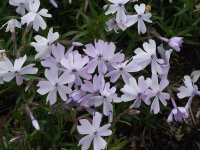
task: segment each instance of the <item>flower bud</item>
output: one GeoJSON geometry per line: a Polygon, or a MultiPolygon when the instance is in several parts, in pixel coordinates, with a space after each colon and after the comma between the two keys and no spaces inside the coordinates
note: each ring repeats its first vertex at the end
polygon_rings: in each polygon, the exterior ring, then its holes
{"type": "Polygon", "coordinates": [[[32,123],[36,130],[40,130],[40,127],[37,120],[32,120],[32,123]]]}
{"type": "Polygon", "coordinates": [[[168,43],[170,47],[174,49],[175,51],[180,52],[180,48],[182,45],[183,41],[183,37],[173,37],[171,38],[170,38],[168,43]]]}

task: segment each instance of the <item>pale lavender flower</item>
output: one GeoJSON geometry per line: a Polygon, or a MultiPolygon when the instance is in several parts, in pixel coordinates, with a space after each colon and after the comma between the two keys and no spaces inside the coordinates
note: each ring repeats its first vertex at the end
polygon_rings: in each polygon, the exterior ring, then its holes
{"type": "Polygon", "coordinates": [[[151,23],[153,22],[150,19],[152,15],[150,14],[152,13],[148,13],[144,14],[146,6],[144,5],[146,4],[140,4],[140,6],[136,4],[134,7],[137,13],[137,15],[129,15],[126,22],[123,22],[126,27],[130,27],[131,26],[137,22],[138,22],[138,34],[144,33],[143,34],[146,32],[146,27],[144,23],[144,21],[151,23]]]}
{"type": "Polygon", "coordinates": [[[31,111],[29,114],[30,119],[31,117],[32,124],[36,130],[40,130],[40,127],[38,122],[34,117],[31,111]]]}
{"type": "Polygon", "coordinates": [[[162,37],[160,37],[158,38],[168,43],[169,46],[173,49],[178,52],[180,52],[180,48],[182,45],[183,41],[183,37],[173,37],[169,39],[162,37]]]}
{"type": "Polygon", "coordinates": [[[114,30],[117,34],[118,32],[119,27],[117,22],[115,18],[111,18],[113,19],[108,20],[106,23],[108,29],[105,30],[108,32],[114,30]]]}
{"type": "Polygon", "coordinates": [[[88,62],[89,60],[88,56],[86,56],[82,57],[81,54],[77,53],[76,54],[70,53],[69,53],[67,57],[68,58],[63,58],[60,62],[63,67],[64,67],[67,72],[71,72],[70,73],[75,75],[75,79],[74,83],[77,85],[81,85],[82,83],[82,81],[80,77],[84,78],[85,79],[90,80],[92,78],[91,73],[90,75],[87,71],[87,67],[85,66],[88,62]]]}
{"type": "Polygon", "coordinates": [[[47,103],[49,101],[51,106],[52,105],[57,101],[57,92],[58,92],[62,100],[65,101],[67,100],[67,94],[70,94],[72,92],[71,88],[70,88],[64,85],[66,84],[74,82],[75,78],[75,76],[74,75],[67,72],[65,72],[61,75],[59,77],[58,69],[56,68],[51,68],[50,70],[46,69],[45,72],[45,77],[48,79],[43,81],[38,81],[40,82],[36,85],[40,88],[37,91],[39,94],[44,95],[48,93],[48,95],[46,99],[47,103]]]}
{"type": "Polygon", "coordinates": [[[182,86],[178,88],[179,92],[178,95],[177,93],[178,98],[182,99],[186,97],[190,97],[196,95],[194,94],[198,94],[198,88],[196,84],[195,86],[190,77],[191,76],[184,76],[184,80],[185,86],[182,86]]]}
{"type": "Polygon", "coordinates": [[[93,100],[94,106],[97,107],[101,106],[103,103],[103,111],[104,115],[109,116],[111,111],[112,113],[113,111],[113,109],[112,102],[116,103],[120,103],[121,101],[121,100],[118,96],[117,98],[116,89],[115,87],[110,88],[110,83],[105,83],[105,81],[106,80],[102,79],[102,86],[100,90],[100,94],[102,94],[98,96],[94,96],[89,100],[93,100]]]}
{"type": "Polygon", "coordinates": [[[174,107],[169,115],[167,120],[168,122],[172,122],[173,120],[173,116],[174,118],[174,120],[178,122],[182,121],[182,119],[188,118],[188,116],[187,109],[184,107],[177,107],[177,106],[173,98],[171,98],[171,100],[173,107],[174,107]]]}
{"type": "Polygon", "coordinates": [[[157,58],[156,49],[156,44],[154,40],[149,40],[149,43],[145,42],[144,44],[143,42],[143,46],[144,50],[140,49],[142,48],[138,48],[133,52],[137,55],[133,56],[133,62],[137,64],[137,65],[143,67],[140,69],[144,69],[147,65],[151,63],[151,68],[152,74],[157,74],[155,73],[162,74],[162,69],[160,65],[164,63],[165,62],[161,59],[159,59],[157,58]]]}
{"type": "Polygon", "coordinates": [[[104,40],[99,40],[97,43],[95,40],[95,48],[92,44],[88,44],[84,46],[87,48],[82,50],[86,53],[86,54],[92,58],[89,62],[87,68],[88,66],[88,71],[89,73],[93,73],[95,70],[98,65],[98,69],[99,73],[105,74],[107,71],[108,70],[107,65],[110,64],[122,62],[124,59],[124,54],[119,53],[115,54],[116,47],[112,41],[109,45],[108,43],[103,41],[104,40]]]}
{"type": "Polygon", "coordinates": [[[138,80],[138,85],[137,82],[134,77],[129,78],[129,84],[125,84],[123,88],[120,90],[124,93],[121,97],[122,100],[126,102],[130,101],[135,100],[133,104],[129,107],[131,108],[133,107],[135,108],[139,108],[141,104],[141,101],[146,99],[145,98],[147,97],[145,93],[146,91],[149,87],[151,83],[151,80],[147,79],[146,81],[143,76],[140,76],[138,80]]]}
{"type": "Polygon", "coordinates": [[[50,28],[47,38],[45,38],[39,35],[37,35],[33,38],[37,41],[35,42],[31,42],[31,44],[35,49],[38,53],[36,54],[35,59],[44,59],[50,56],[51,54],[51,47],[52,43],[58,39],[59,37],[59,36],[58,32],[53,33],[53,28],[50,28]]]}
{"type": "MultiPolygon", "coordinates": [[[[125,15],[126,11],[124,5],[130,0],[107,0],[112,3],[114,4],[110,4],[108,10],[105,14],[105,15],[117,13],[116,15],[116,19],[117,23],[125,23],[127,19],[126,14],[125,15]]],[[[105,5],[104,8],[105,9],[109,6],[107,5],[105,5]]]]}
{"type": "MultiPolygon", "coordinates": [[[[45,60],[41,62],[42,66],[51,68],[52,67],[56,67],[61,70],[62,68],[63,70],[62,64],[61,66],[60,61],[64,58],[66,58],[68,53],[65,54],[65,47],[59,43],[58,42],[57,46],[53,44],[51,47],[52,51],[53,58],[52,56],[50,56],[46,58],[45,59],[45,60]]],[[[72,51],[72,49],[68,50],[71,51],[72,51]]]]}
{"type": "Polygon", "coordinates": [[[33,30],[34,28],[37,32],[41,26],[41,28],[42,30],[46,29],[46,25],[47,26],[45,21],[44,20],[41,16],[50,18],[51,16],[52,18],[51,14],[48,14],[48,10],[46,9],[41,9],[38,13],[38,10],[40,6],[40,1],[38,0],[30,0],[29,2],[30,12],[21,18],[21,21],[22,25],[26,23],[27,23],[27,27],[32,21],[33,25],[33,30]]]}
{"type": "Polygon", "coordinates": [[[81,85],[81,89],[86,92],[88,92],[88,94],[80,100],[80,102],[90,106],[93,106],[94,105],[95,97],[96,96],[100,95],[100,90],[102,86],[102,81],[103,77],[102,75],[96,76],[98,75],[94,75],[92,82],[90,81],[84,80],[84,84],[81,85]]]}
{"type": "Polygon", "coordinates": [[[11,81],[14,77],[16,77],[16,81],[17,85],[21,85],[23,82],[23,80],[27,80],[27,78],[23,77],[23,75],[32,74],[36,74],[38,71],[38,69],[33,67],[34,65],[35,64],[30,64],[24,67],[22,67],[25,62],[27,58],[26,54],[24,57],[21,57],[15,60],[14,64],[14,66],[11,62],[7,57],[4,57],[4,61],[1,61],[0,64],[0,73],[3,73],[3,80],[7,82],[11,81]]]}
{"type": "Polygon", "coordinates": [[[81,125],[79,126],[77,126],[77,130],[78,130],[80,134],[86,135],[88,136],[83,137],[79,142],[78,146],[81,145],[82,145],[81,149],[84,150],[90,149],[88,148],[90,147],[92,140],[93,142],[93,146],[94,150],[101,150],[105,149],[106,145],[107,145],[106,141],[101,137],[104,136],[110,136],[112,133],[112,131],[108,129],[111,125],[112,124],[107,124],[101,127],[100,128],[100,124],[102,120],[102,115],[98,112],[96,112],[93,117],[92,125],[87,119],[83,119],[79,120],[79,121],[81,125]]]}
{"type": "Polygon", "coordinates": [[[9,21],[2,25],[2,27],[0,29],[1,29],[5,26],[7,25],[5,33],[6,32],[8,32],[9,31],[13,33],[14,31],[15,33],[15,27],[20,28],[21,28],[21,23],[19,22],[15,19],[10,19],[9,21]]]}
{"type": "Polygon", "coordinates": [[[170,59],[170,56],[173,50],[172,49],[166,50],[163,48],[163,44],[162,43],[159,47],[158,45],[158,52],[161,56],[161,57],[164,61],[165,62],[161,65],[162,71],[162,76],[165,76],[167,78],[170,67],[170,61],[169,63],[170,59]]]}
{"type": "Polygon", "coordinates": [[[162,78],[159,85],[158,80],[158,76],[155,74],[153,74],[152,77],[152,84],[150,86],[151,89],[147,89],[146,93],[144,93],[148,96],[145,98],[145,102],[148,104],[150,104],[151,103],[150,98],[154,97],[154,99],[151,105],[151,111],[153,111],[155,115],[156,114],[160,111],[159,99],[161,103],[165,106],[167,106],[167,102],[166,100],[170,99],[170,95],[168,93],[162,92],[167,86],[168,86],[169,82],[166,78],[162,78]]]}
{"type": "Polygon", "coordinates": [[[17,6],[16,12],[19,14],[21,14],[23,17],[25,14],[25,9],[29,10],[29,0],[9,0],[9,4],[13,6],[17,6]]]}
{"type": "Polygon", "coordinates": [[[107,74],[106,73],[106,77],[110,77],[110,81],[114,83],[115,82],[117,81],[120,76],[122,76],[123,79],[125,83],[129,83],[129,78],[131,78],[132,77],[129,72],[137,72],[142,69],[141,68],[141,67],[136,64],[132,61],[131,62],[128,60],[124,62],[119,64],[118,63],[111,65],[113,66],[115,70],[112,71],[107,74]]]}
{"type": "Polygon", "coordinates": [[[54,1],[56,0],[50,0],[50,3],[56,8],[58,8],[58,6],[56,2],[54,1]]]}

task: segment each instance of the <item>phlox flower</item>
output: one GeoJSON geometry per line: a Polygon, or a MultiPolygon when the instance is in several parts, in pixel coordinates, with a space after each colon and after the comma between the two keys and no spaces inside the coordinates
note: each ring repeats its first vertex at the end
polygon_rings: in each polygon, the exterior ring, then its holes
{"type": "Polygon", "coordinates": [[[147,65],[151,63],[151,68],[152,74],[157,74],[155,73],[162,74],[162,69],[160,65],[164,63],[165,62],[161,59],[159,59],[157,58],[156,49],[156,44],[154,40],[149,40],[149,43],[145,42],[144,44],[143,42],[143,46],[144,50],[140,49],[142,48],[138,48],[133,52],[137,55],[133,56],[133,60],[137,65],[142,67],[143,70],[147,65]]]}
{"type": "MultiPolygon", "coordinates": [[[[56,68],[61,69],[63,68],[61,64],[60,65],[60,61],[64,58],[66,58],[68,53],[65,54],[65,47],[59,43],[58,42],[57,46],[53,44],[51,47],[52,51],[53,58],[52,56],[50,56],[46,58],[41,62],[42,66],[51,68],[52,67],[58,67],[56,68]]],[[[71,51],[70,49],[69,51],[71,51]]]]}
{"type": "Polygon", "coordinates": [[[45,72],[45,77],[48,79],[43,81],[38,81],[40,82],[36,85],[40,88],[37,91],[39,94],[44,95],[48,93],[48,95],[46,99],[47,103],[49,101],[51,106],[52,105],[57,101],[57,92],[58,92],[62,100],[65,101],[67,100],[67,94],[70,94],[72,92],[71,88],[70,88],[64,85],[66,84],[74,82],[75,78],[75,76],[74,75],[67,72],[65,72],[59,76],[58,69],[56,68],[51,68],[50,70],[46,69],[45,72]]]}
{"type": "Polygon", "coordinates": [[[198,95],[199,93],[197,85],[194,85],[194,84],[191,79],[190,76],[184,76],[184,82],[185,86],[182,86],[178,88],[179,92],[178,95],[177,93],[178,98],[182,99],[186,97],[191,97],[195,95],[196,94],[198,95]]]}
{"type": "Polygon", "coordinates": [[[150,98],[154,97],[154,100],[153,101],[151,105],[151,111],[153,111],[155,115],[156,114],[160,111],[159,99],[161,103],[165,106],[167,106],[167,102],[166,100],[170,99],[170,95],[168,93],[162,92],[167,86],[168,86],[169,82],[166,78],[162,78],[159,85],[158,80],[158,76],[155,74],[153,74],[152,77],[152,81],[150,87],[152,89],[146,89],[148,90],[144,93],[148,96],[145,99],[146,103],[149,104],[151,103],[150,100],[150,98]]]}
{"type": "Polygon", "coordinates": [[[90,80],[92,78],[91,73],[90,75],[87,71],[87,67],[85,66],[88,62],[89,60],[88,56],[86,56],[82,57],[81,54],[77,53],[76,54],[70,53],[67,56],[67,58],[63,58],[60,62],[61,64],[65,69],[65,71],[70,72],[70,73],[75,75],[75,79],[74,83],[77,85],[81,85],[82,83],[82,81],[80,77],[84,78],[85,79],[90,80]]]}
{"type": "Polygon", "coordinates": [[[5,26],[7,25],[6,30],[5,32],[9,32],[9,31],[13,33],[14,31],[15,33],[15,27],[20,28],[21,28],[21,23],[19,22],[15,19],[10,19],[9,21],[2,25],[2,27],[0,29],[1,29],[5,26]]]}
{"type": "Polygon", "coordinates": [[[89,100],[93,100],[94,106],[97,107],[101,106],[103,103],[103,112],[105,116],[109,116],[111,111],[112,113],[113,111],[113,109],[112,102],[117,103],[121,102],[121,100],[118,96],[117,98],[116,89],[115,87],[110,88],[110,83],[105,83],[105,81],[106,80],[102,79],[102,86],[100,90],[100,94],[102,95],[97,96],[93,96],[93,98],[89,100]]]}
{"type": "Polygon", "coordinates": [[[173,37],[169,39],[162,37],[160,37],[158,38],[168,43],[169,46],[173,49],[178,52],[180,52],[180,48],[182,45],[183,41],[183,37],[173,37]]]}
{"type": "Polygon", "coordinates": [[[129,78],[132,77],[129,73],[130,72],[136,72],[140,70],[142,68],[136,64],[132,61],[131,62],[128,60],[122,63],[116,63],[112,65],[114,69],[114,70],[109,72],[109,73],[106,74],[106,77],[110,77],[110,81],[114,83],[121,75],[125,83],[129,83],[129,78]]]}
{"type": "Polygon", "coordinates": [[[33,25],[33,30],[34,28],[37,32],[41,26],[42,30],[46,29],[46,25],[47,26],[45,21],[44,20],[41,16],[50,18],[51,16],[52,18],[51,14],[48,14],[48,10],[46,9],[41,9],[38,13],[38,10],[40,6],[40,0],[29,0],[29,2],[30,12],[21,18],[21,21],[22,25],[26,23],[27,23],[28,26],[32,21],[33,25]]]}
{"type": "Polygon", "coordinates": [[[47,38],[45,38],[39,35],[37,35],[33,38],[37,41],[35,42],[31,42],[31,46],[33,46],[38,53],[36,54],[35,59],[41,59],[41,60],[46,58],[50,56],[51,54],[51,46],[54,41],[56,41],[59,37],[59,36],[58,32],[53,33],[53,28],[50,28],[47,38]]]}
{"type": "Polygon", "coordinates": [[[104,40],[99,40],[97,43],[95,40],[95,48],[92,44],[88,44],[84,46],[87,48],[83,49],[83,50],[87,55],[91,57],[91,59],[88,63],[87,68],[88,66],[88,71],[89,73],[93,73],[95,70],[98,65],[98,69],[99,73],[105,74],[107,71],[108,70],[107,65],[114,63],[118,63],[123,61],[124,59],[124,54],[118,53],[115,54],[116,47],[112,41],[109,45],[108,43],[103,41],[104,40]]]}
{"type": "Polygon", "coordinates": [[[149,87],[151,83],[151,80],[147,79],[146,81],[143,76],[140,76],[138,79],[138,85],[137,82],[134,77],[129,78],[129,84],[125,84],[123,88],[120,90],[124,93],[121,98],[121,99],[126,102],[129,101],[135,100],[133,104],[129,107],[131,108],[133,107],[135,108],[139,108],[141,104],[141,101],[146,99],[145,98],[147,97],[145,93],[146,91],[149,87]]]}
{"type": "Polygon", "coordinates": [[[4,57],[4,61],[1,61],[0,64],[0,73],[3,73],[3,80],[7,82],[11,81],[14,77],[16,77],[16,81],[17,85],[21,85],[23,82],[23,80],[28,80],[22,75],[32,74],[36,74],[38,71],[38,69],[33,67],[34,65],[35,64],[30,64],[24,67],[22,67],[25,62],[27,58],[26,54],[24,57],[21,57],[15,60],[14,64],[14,66],[11,62],[7,57],[4,57]]]}
{"type": "Polygon", "coordinates": [[[115,18],[111,18],[113,19],[108,20],[106,23],[108,29],[105,30],[108,32],[114,30],[117,34],[118,32],[119,27],[117,22],[115,18]]]}
{"type": "Polygon", "coordinates": [[[19,14],[21,14],[23,17],[25,14],[25,9],[29,10],[29,0],[9,0],[9,4],[13,6],[17,6],[16,12],[19,14]]]}
{"type": "Polygon", "coordinates": [[[164,61],[165,62],[161,65],[162,71],[162,76],[166,76],[164,77],[167,78],[170,67],[170,63],[169,60],[170,62],[170,57],[173,50],[172,49],[166,50],[163,48],[163,44],[162,43],[159,47],[158,45],[158,52],[161,56],[161,57],[164,61]]]}
{"type": "Polygon", "coordinates": [[[102,86],[102,82],[103,76],[101,75],[98,76],[96,75],[95,74],[92,80],[92,82],[87,80],[84,80],[84,82],[81,86],[81,89],[89,94],[87,94],[87,95],[80,100],[80,102],[86,104],[90,106],[93,106],[94,105],[95,97],[96,96],[100,95],[100,90],[102,86]]]}
{"type": "Polygon", "coordinates": [[[110,136],[112,133],[112,131],[108,129],[111,125],[112,124],[107,124],[101,127],[100,126],[102,118],[102,115],[98,112],[96,112],[93,117],[92,125],[87,119],[83,119],[79,120],[79,121],[81,125],[77,126],[77,129],[80,134],[86,135],[86,136],[82,138],[79,142],[78,146],[81,145],[82,145],[81,149],[84,150],[90,149],[88,148],[90,147],[92,140],[93,142],[93,146],[94,150],[101,150],[105,149],[106,145],[107,145],[106,141],[101,137],[104,136],[110,136]]]}
{"type": "MultiPolygon", "coordinates": [[[[126,13],[125,7],[124,9],[124,5],[130,0],[107,0],[112,3],[114,3],[109,5],[109,6],[108,11],[106,11],[105,15],[117,13],[116,15],[116,19],[117,23],[125,23],[127,19],[125,12],[126,13]]],[[[105,10],[108,6],[108,5],[105,5],[104,8],[105,10]]]]}
{"type": "Polygon", "coordinates": [[[146,32],[146,27],[144,23],[144,21],[151,23],[153,22],[150,19],[152,15],[150,14],[152,13],[148,13],[144,14],[145,12],[145,8],[146,8],[145,4],[143,4],[137,5],[137,3],[134,7],[137,13],[137,15],[129,15],[126,22],[123,22],[124,26],[129,27],[136,23],[137,21],[138,23],[138,34],[144,33],[143,34],[146,32]]]}
{"type": "Polygon", "coordinates": [[[172,103],[174,108],[172,110],[168,117],[167,121],[170,122],[174,121],[173,120],[173,116],[174,118],[174,120],[178,122],[182,121],[183,117],[185,120],[185,118],[189,118],[188,117],[187,109],[184,107],[177,107],[177,106],[173,98],[171,98],[172,103]]]}

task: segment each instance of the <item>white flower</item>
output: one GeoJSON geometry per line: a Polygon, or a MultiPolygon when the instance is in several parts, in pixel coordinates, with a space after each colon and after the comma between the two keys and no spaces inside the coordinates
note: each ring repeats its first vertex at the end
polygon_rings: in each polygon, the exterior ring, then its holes
{"type": "Polygon", "coordinates": [[[139,14],[135,15],[129,15],[129,16],[126,22],[124,22],[124,24],[126,27],[130,27],[131,26],[137,22],[138,22],[138,34],[144,33],[143,34],[146,32],[146,27],[144,23],[144,21],[151,23],[153,22],[150,19],[151,15],[152,17],[151,13],[148,13],[144,14],[146,6],[145,8],[145,4],[140,4],[140,6],[136,4],[134,7],[136,11],[139,14]]]}
{"type": "Polygon", "coordinates": [[[44,59],[50,56],[51,52],[51,47],[52,43],[58,39],[59,37],[59,36],[58,32],[53,33],[53,29],[52,27],[49,31],[47,38],[47,39],[39,35],[37,35],[33,38],[37,41],[36,42],[32,42],[31,44],[35,49],[38,53],[36,54],[35,59],[44,59]]]}
{"type": "Polygon", "coordinates": [[[117,34],[119,32],[117,31],[119,28],[118,24],[115,18],[111,18],[113,19],[108,20],[106,23],[108,29],[106,29],[107,32],[112,31],[114,28],[114,30],[117,34]]]}
{"type": "Polygon", "coordinates": [[[92,140],[93,142],[93,144],[94,150],[100,150],[105,149],[105,148],[107,144],[106,141],[100,136],[108,136],[112,134],[112,131],[107,129],[111,126],[111,124],[107,124],[101,127],[100,126],[101,121],[102,119],[102,115],[98,112],[96,112],[93,117],[92,125],[87,119],[82,119],[78,121],[82,124],[79,126],[77,126],[77,130],[78,130],[80,134],[88,135],[84,137],[79,141],[78,147],[80,145],[82,145],[81,149],[84,150],[90,149],[88,148],[90,147],[92,140]]]}
{"type": "MultiPolygon", "coordinates": [[[[125,11],[124,5],[130,0],[107,0],[110,1],[112,3],[114,3],[110,5],[108,11],[104,14],[108,15],[109,14],[113,14],[117,12],[116,19],[117,23],[125,23],[127,19],[126,14],[125,15],[126,9],[125,11]]],[[[108,5],[106,5],[105,4],[104,9],[106,9],[108,5]]]]}
{"type": "Polygon", "coordinates": [[[121,98],[122,98],[122,100],[126,102],[129,101],[135,100],[133,104],[130,107],[130,108],[135,107],[135,108],[139,108],[141,104],[141,101],[145,99],[147,97],[145,93],[146,91],[149,87],[151,82],[149,78],[146,81],[143,76],[140,76],[138,80],[138,85],[134,77],[129,78],[129,84],[125,84],[123,88],[120,90],[124,93],[121,98]]]}
{"type": "Polygon", "coordinates": [[[44,95],[48,93],[48,95],[46,99],[47,103],[49,101],[51,106],[52,105],[57,101],[57,92],[58,92],[62,100],[65,101],[67,100],[67,98],[66,94],[70,94],[72,91],[70,87],[65,86],[65,84],[73,82],[75,80],[75,76],[67,72],[65,72],[61,75],[59,74],[58,69],[53,67],[53,68],[49,69],[51,70],[46,69],[45,72],[45,77],[49,80],[41,81],[36,85],[40,88],[37,91],[39,94],[44,95]]]}
{"type": "Polygon", "coordinates": [[[9,0],[9,4],[15,6],[17,6],[16,12],[19,14],[21,14],[23,17],[25,14],[25,9],[29,10],[29,0],[9,0]]]}
{"type": "Polygon", "coordinates": [[[40,1],[38,0],[30,0],[29,2],[30,12],[21,18],[21,23],[23,24],[27,23],[28,26],[32,21],[33,23],[33,30],[34,28],[37,32],[39,29],[40,26],[43,30],[47,27],[45,26],[47,26],[45,21],[44,20],[41,16],[50,18],[51,16],[52,18],[51,14],[48,14],[48,10],[46,9],[41,9],[38,13],[38,10],[40,6],[40,1]]]}
{"type": "Polygon", "coordinates": [[[110,88],[110,83],[105,83],[105,81],[106,80],[102,79],[102,86],[100,90],[101,96],[94,96],[89,100],[93,102],[95,107],[98,107],[102,105],[103,103],[103,112],[105,116],[109,116],[111,111],[112,113],[113,111],[113,107],[112,102],[117,103],[121,102],[121,100],[118,96],[117,98],[116,89],[115,87],[110,88]]]}
{"type": "Polygon", "coordinates": [[[3,80],[7,82],[11,81],[15,76],[16,78],[17,85],[21,85],[26,78],[24,77],[23,76],[23,75],[28,74],[36,74],[38,70],[38,69],[33,67],[34,65],[35,64],[30,64],[22,68],[22,67],[25,62],[27,58],[26,54],[24,57],[21,57],[15,60],[14,65],[14,67],[10,60],[6,57],[4,57],[4,60],[6,61],[1,61],[0,64],[0,73],[3,73],[3,80]]]}
{"type": "Polygon", "coordinates": [[[156,74],[157,73],[162,74],[162,69],[160,65],[161,64],[165,63],[164,62],[162,59],[158,59],[156,53],[156,44],[154,40],[149,40],[149,43],[145,42],[144,44],[143,42],[143,46],[144,50],[140,49],[142,48],[138,48],[133,52],[136,54],[133,58],[133,63],[134,61],[137,65],[142,67],[143,70],[147,65],[151,63],[151,66],[152,74],[156,74]]]}
{"type": "Polygon", "coordinates": [[[2,25],[2,27],[0,29],[1,29],[5,26],[7,25],[6,31],[5,32],[11,31],[9,32],[15,32],[15,27],[20,28],[21,28],[21,23],[19,22],[15,19],[10,19],[9,21],[2,25]]]}
{"type": "Polygon", "coordinates": [[[191,76],[184,76],[184,80],[185,86],[182,86],[179,88],[178,89],[180,92],[177,94],[178,98],[182,99],[186,97],[191,97],[195,95],[193,94],[196,94],[198,90],[198,87],[192,83],[192,81],[190,77],[191,76]]]}
{"type": "Polygon", "coordinates": [[[166,78],[162,78],[159,85],[158,81],[158,77],[157,74],[153,74],[152,76],[152,80],[151,84],[152,83],[150,87],[152,89],[147,89],[146,93],[144,93],[148,96],[145,99],[146,104],[150,104],[151,103],[150,98],[154,97],[154,99],[151,105],[151,111],[153,111],[155,115],[156,114],[160,111],[159,98],[160,100],[160,102],[165,106],[167,106],[167,102],[166,100],[170,99],[170,95],[167,93],[163,92],[164,89],[168,86],[169,82],[166,78]]]}

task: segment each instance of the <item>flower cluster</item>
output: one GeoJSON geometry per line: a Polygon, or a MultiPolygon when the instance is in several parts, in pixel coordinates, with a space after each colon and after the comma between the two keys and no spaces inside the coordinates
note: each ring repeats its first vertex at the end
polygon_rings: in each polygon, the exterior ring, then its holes
{"type": "Polygon", "coordinates": [[[139,5],[136,4],[134,7],[136,11],[137,14],[135,15],[129,15],[125,8],[125,4],[129,2],[129,0],[108,0],[113,4],[103,6],[105,7],[103,8],[105,9],[109,8],[108,9],[105,14],[107,15],[110,14],[115,14],[116,12],[116,18],[113,18],[109,20],[106,24],[108,27],[108,31],[110,31],[113,29],[114,29],[116,33],[119,28],[124,31],[125,30],[129,27],[133,25],[138,22],[138,34],[143,34],[147,31],[144,21],[151,23],[153,22],[150,19],[152,15],[150,14],[152,13],[145,13],[146,6],[143,3],[139,5]]]}

